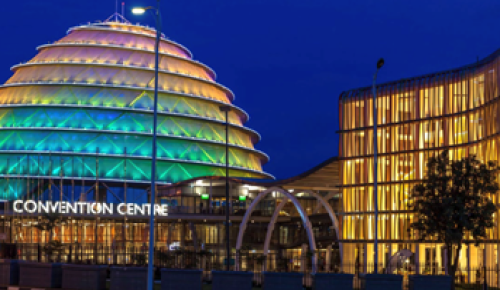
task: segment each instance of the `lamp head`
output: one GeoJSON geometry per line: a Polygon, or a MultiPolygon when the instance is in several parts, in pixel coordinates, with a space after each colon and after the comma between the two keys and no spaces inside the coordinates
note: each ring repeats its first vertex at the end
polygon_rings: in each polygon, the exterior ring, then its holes
{"type": "Polygon", "coordinates": [[[377,69],[380,69],[384,64],[384,59],[382,58],[380,58],[377,63],[377,69]]]}
{"type": "Polygon", "coordinates": [[[132,9],[132,13],[135,15],[141,15],[145,13],[146,9],[142,7],[136,7],[132,9]]]}

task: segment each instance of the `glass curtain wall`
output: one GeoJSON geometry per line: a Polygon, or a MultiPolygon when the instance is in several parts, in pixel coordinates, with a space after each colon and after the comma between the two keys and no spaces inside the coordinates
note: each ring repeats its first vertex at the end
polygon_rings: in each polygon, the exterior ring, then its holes
{"type": "MultiPolygon", "coordinates": [[[[374,220],[373,184],[374,180],[373,167],[373,99],[370,87],[343,92],[340,97],[340,147],[342,191],[342,240],[348,244],[344,247],[345,261],[354,262],[358,257],[352,253],[359,248],[368,250],[366,263],[373,264],[373,254],[374,225],[378,224],[379,253],[389,252],[393,254],[402,247],[418,253],[420,265],[441,263],[441,247],[431,243],[417,246],[415,233],[408,230],[414,218],[408,204],[412,187],[425,176],[427,159],[448,148],[452,161],[475,154],[481,161],[500,160],[497,148],[500,118],[497,112],[498,108],[499,60],[495,54],[474,65],[455,70],[379,85],[377,89],[377,135],[378,157],[377,191],[379,216],[378,221],[374,220]]],[[[493,257],[491,267],[497,263],[496,244],[499,239],[499,227],[488,231],[488,239],[493,243],[482,247],[488,249],[493,257]]],[[[463,248],[460,259],[469,257],[473,267],[479,265],[475,247],[471,245],[471,250],[463,248]]],[[[380,253],[378,263],[387,263],[388,256],[380,253]]],[[[497,195],[491,197],[494,203],[499,199],[497,195]]],[[[496,223],[500,222],[498,213],[496,223]]]]}

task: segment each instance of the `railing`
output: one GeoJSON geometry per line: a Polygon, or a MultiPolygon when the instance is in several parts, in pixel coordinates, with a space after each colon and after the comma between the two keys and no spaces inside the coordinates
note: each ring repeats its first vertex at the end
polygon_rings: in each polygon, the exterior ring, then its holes
{"type": "MultiPolygon", "coordinates": [[[[203,269],[203,281],[211,281],[211,270],[225,270],[228,263],[230,270],[251,271],[254,275],[253,280],[255,285],[262,285],[262,272],[266,271],[277,272],[296,272],[304,274],[303,283],[306,287],[312,286],[313,276],[311,271],[313,259],[311,255],[298,255],[296,251],[285,255],[273,254],[264,255],[250,252],[240,252],[237,258],[233,252],[228,262],[224,253],[203,250],[198,252],[183,250],[168,250],[164,248],[154,248],[154,265],[156,269],[165,268],[190,269],[203,269]],[[234,264],[238,261],[238,267],[234,264]]],[[[115,246],[103,246],[92,244],[85,245],[73,244],[64,246],[60,252],[47,256],[42,246],[37,244],[0,244],[0,258],[12,258],[31,261],[48,262],[55,261],[64,263],[114,265],[127,266],[146,266],[148,259],[148,246],[137,247],[115,246]]],[[[459,268],[456,272],[455,279],[456,290],[483,290],[486,285],[490,289],[500,288],[500,264],[492,267],[459,268]]],[[[359,289],[361,285],[361,274],[366,273],[373,273],[374,265],[351,264],[347,263],[341,264],[335,256],[338,252],[332,251],[330,263],[326,264],[322,249],[316,260],[316,268],[318,273],[347,273],[354,274],[353,289],[359,289]]],[[[379,273],[398,274],[403,275],[403,289],[409,289],[409,275],[419,274],[426,275],[445,275],[446,271],[442,266],[435,264],[425,264],[418,267],[410,262],[396,265],[378,265],[379,273]]]]}

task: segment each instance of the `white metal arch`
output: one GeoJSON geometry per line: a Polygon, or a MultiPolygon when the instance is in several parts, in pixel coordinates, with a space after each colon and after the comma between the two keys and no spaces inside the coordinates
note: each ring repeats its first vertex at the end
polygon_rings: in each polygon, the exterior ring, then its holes
{"type": "MultiPolygon", "coordinates": [[[[337,192],[333,192],[335,191],[331,192],[323,198],[327,201],[327,202],[337,194],[339,193],[337,192]]],[[[313,214],[317,214],[321,208],[322,205],[320,201],[316,206],[313,212],[313,214]]]]}
{"type": "Polygon", "coordinates": [[[278,218],[280,212],[284,206],[288,201],[288,197],[286,196],[285,196],[280,204],[276,207],[272,217],[268,225],[263,251],[263,254],[266,255],[268,254],[270,242],[277,218],[278,218]]]}
{"type": "MultiPolygon", "coordinates": [[[[292,201],[298,211],[303,223],[308,237],[309,243],[309,247],[312,252],[316,252],[316,245],[314,235],[312,230],[312,226],[305,211],[297,199],[288,191],[278,187],[271,187],[259,193],[247,210],[240,225],[236,246],[237,253],[236,255],[235,266],[236,270],[239,270],[239,257],[238,253],[241,248],[243,237],[249,219],[255,207],[266,195],[275,191],[280,192],[286,197],[292,201]]],[[[312,273],[316,273],[316,257],[314,254],[312,257],[312,273]]]]}
{"type": "MultiPolygon", "coordinates": [[[[318,200],[321,204],[325,208],[329,215],[336,233],[337,239],[339,242],[339,251],[341,264],[343,260],[343,251],[342,244],[340,241],[340,232],[338,220],[333,210],[327,201],[327,200],[317,193],[310,190],[302,190],[296,193],[307,193],[311,195],[318,200]]],[[[270,242],[273,230],[278,216],[286,201],[286,196],[282,203],[276,208],[274,213],[270,221],[266,235],[264,247],[264,255],[268,254],[270,242]]]]}
{"type": "Polygon", "coordinates": [[[342,265],[343,259],[343,247],[341,241],[340,243],[341,237],[341,235],[339,223],[335,213],[328,202],[328,200],[324,198],[316,192],[309,190],[301,190],[300,192],[308,193],[317,199],[323,206],[328,213],[332,222],[332,224],[336,233],[336,236],[339,243],[339,251],[341,263],[342,265]]]}

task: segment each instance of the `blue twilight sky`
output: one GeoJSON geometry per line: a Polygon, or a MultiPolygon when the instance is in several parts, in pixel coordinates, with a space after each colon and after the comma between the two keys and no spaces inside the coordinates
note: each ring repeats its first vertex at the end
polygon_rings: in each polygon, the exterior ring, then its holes
{"type": "MultiPolygon", "coordinates": [[[[263,168],[280,179],[302,172],[333,156],[338,154],[338,98],[342,90],[369,85],[378,59],[384,56],[386,63],[378,78],[382,82],[451,68],[474,62],[500,48],[500,0],[423,0],[417,1],[395,0],[366,0],[346,1],[324,0],[162,0],[163,25],[166,36],[188,47],[194,53],[194,58],[212,67],[217,73],[219,82],[232,89],[236,96],[236,104],[248,112],[252,118],[246,125],[262,134],[262,140],[256,147],[270,155],[271,161],[263,168]]],[[[115,0],[3,0],[0,6],[0,37],[1,41],[0,82],[7,80],[11,74],[9,68],[14,64],[28,60],[36,54],[35,46],[60,39],[69,27],[91,21],[105,19],[115,11],[115,0]]],[[[130,21],[153,25],[152,17],[129,15],[130,7],[140,5],[155,5],[155,0],[126,0],[126,16],[130,21]]]]}

